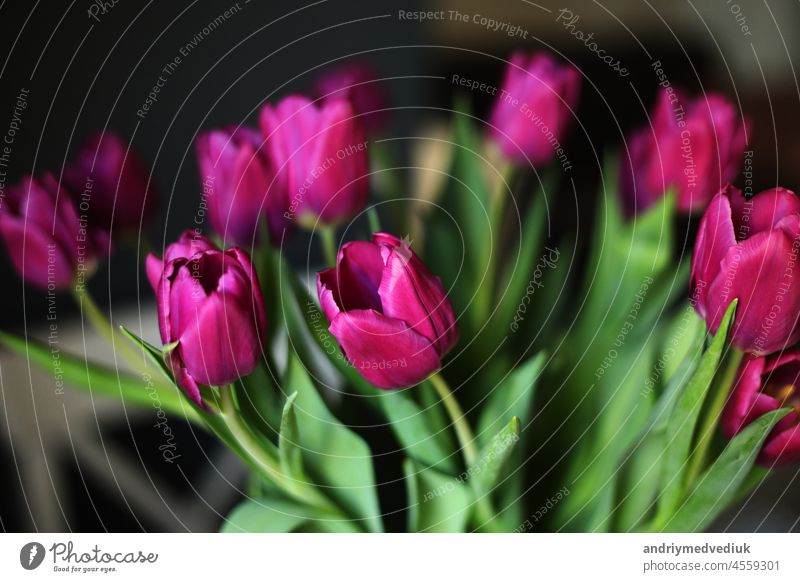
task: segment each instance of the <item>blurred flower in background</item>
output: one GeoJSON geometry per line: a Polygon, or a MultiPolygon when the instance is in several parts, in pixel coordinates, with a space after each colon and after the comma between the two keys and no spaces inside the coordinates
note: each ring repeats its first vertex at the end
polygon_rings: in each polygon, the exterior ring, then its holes
{"type": "Polygon", "coordinates": [[[491,137],[497,144],[507,158],[521,164],[544,165],[558,155],[574,112],[580,93],[580,73],[572,66],[560,63],[548,53],[536,53],[529,56],[518,52],[513,54],[506,69],[500,92],[496,96],[489,120],[491,137]]]}
{"type": "Polygon", "coordinates": [[[41,178],[27,177],[19,184],[9,188],[0,208],[0,230],[13,265],[22,278],[28,283],[44,289],[63,290],[69,288],[77,277],[85,277],[94,271],[99,260],[106,257],[110,249],[108,232],[89,220],[78,208],[66,189],[60,186],[52,174],[46,173],[41,178]]]}
{"type": "Polygon", "coordinates": [[[274,170],[262,147],[263,139],[257,131],[244,127],[211,130],[200,135],[195,143],[201,181],[208,203],[210,220],[214,229],[224,240],[246,247],[251,246],[258,235],[258,227],[261,217],[267,217],[272,239],[279,240],[282,226],[287,222],[282,217],[283,205],[276,193],[270,196],[269,191],[274,179],[274,170]]]}
{"type": "Polygon", "coordinates": [[[635,131],[629,136],[627,145],[630,159],[624,149],[621,155],[621,185],[623,202],[628,216],[643,212],[661,198],[671,186],[677,189],[677,208],[683,212],[702,212],[710,200],[722,187],[736,176],[747,144],[748,122],[742,119],[734,105],[721,95],[709,94],[690,99],[671,88],[661,90],[653,112],[651,123],[635,131]]]}
{"type": "Polygon", "coordinates": [[[305,228],[312,228],[316,225],[335,225],[350,219],[365,207],[368,194],[368,160],[366,139],[349,102],[339,98],[329,100],[319,106],[303,96],[288,96],[275,105],[267,105],[261,110],[260,123],[277,176],[276,186],[282,194],[286,207],[284,217],[305,228]]]}
{"type": "Polygon", "coordinates": [[[385,129],[388,121],[388,98],[381,86],[376,72],[366,61],[353,61],[340,67],[325,71],[317,80],[315,84],[316,95],[325,101],[342,98],[350,102],[355,114],[359,116],[359,122],[369,135],[379,134],[385,129]]]}
{"type": "Polygon", "coordinates": [[[73,197],[86,200],[90,219],[98,227],[109,230],[114,236],[137,232],[152,219],[157,205],[158,194],[145,164],[123,139],[111,132],[92,134],[80,147],[75,160],[64,168],[64,181],[73,197]]]}

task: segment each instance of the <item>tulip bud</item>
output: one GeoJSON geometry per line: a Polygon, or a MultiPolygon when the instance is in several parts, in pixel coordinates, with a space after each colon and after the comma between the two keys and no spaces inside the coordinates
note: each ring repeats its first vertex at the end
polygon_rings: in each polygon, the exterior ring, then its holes
{"type": "Polygon", "coordinates": [[[580,75],[574,67],[560,64],[548,53],[538,53],[527,57],[521,53],[514,53],[507,67],[500,94],[496,96],[490,118],[491,130],[490,135],[508,159],[524,164],[531,163],[536,166],[544,165],[556,156],[574,113],[580,91],[580,75]]]}
{"type": "Polygon", "coordinates": [[[365,207],[368,191],[366,140],[349,103],[339,98],[328,100],[320,106],[301,96],[289,96],[274,106],[266,105],[261,113],[261,129],[267,140],[268,151],[278,174],[277,183],[288,206],[283,217],[308,229],[317,225],[336,225],[351,218],[365,207]]]}
{"type": "Polygon", "coordinates": [[[145,164],[129,146],[126,142],[114,134],[109,132],[90,136],[82,145],[74,162],[64,168],[64,181],[71,193],[85,202],[90,219],[100,227],[115,234],[118,229],[121,233],[139,232],[141,225],[152,219],[157,201],[157,192],[150,180],[150,174],[145,164]]]}
{"type": "Polygon", "coordinates": [[[148,277],[156,286],[160,333],[163,344],[171,346],[167,357],[177,383],[194,402],[203,404],[198,385],[224,386],[253,371],[258,365],[261,355],[261,344],[266,328],[266,316],[262,294],[254,269],[246,253],[237,248],[221,251],[212,242],[198,234],[188,231],[177,242],[166,249],[163,263],[151,254],[147,260],[148,277]]]}
{"type": "Polygon", "coordinates": [[[683,212],[695,212],[704,210],[710,200],[725,184],[736,176],[746,145],[746,136],[749,123],[742,120],[734,106],[723,95],[709,94],[689,101],[679,92],[664,90],[660,93],[652,118],[652,126],[648,125],[632,133],[628,142],[629,160],[626,155],[621,161],[621,192],[627,216],[632,216],[645,210],[659,200],[671,186],[677,189],[677,208],[683,212]]]}
{"type": "Polygon", "coordinates": [[[361,241],[347,243],[340,250],[336,266],[318,274],[318,293],[322,308],[331,324],[329,330],[339,342],[348,361],[371,383],[380,388],[393,389],[411,386],[421,382],[441,367],[441,360],[458,341],[458,329],[454,312],[439,278],[432,275],[406,242],[386,233],[376,233],[370,242],[361,241]]]}
{"type": "Polygon", "coordinates": [[[51,174],[46,174],[40,179],[29,177],[24,179],[21,184],[9,188],[5,197],[0,203],[0,231],[7,247],[14,267],[26,282],[41,288],[52,290],[65,290],[75,281],[93,272],[99,260],[108,254],[110,245],[107,232],[96,227],[86,215],[79,213],[72,199],[51,174]]]}
{"type": "Polygon", "coordinates": [[[743,351],[764,355],[789,347],[800,340],[800,283],[795,272],[800,250],[800,199],[791,191],[781,188],[767,190],[746,201],[738,189],[729,185],[713,198],[702,219],[695,243],[691,276],[692,295],[696,311],[705,319],[710,332],[716,333],[727,306],[735,299],[739,300],[730,338],[731,343],[743,351]]]}
{"type": "Polygon", "coordinates": [[[782,408],[790,408],[794,410],[780,420],[767,437],[757,460],[762,466],[771,467],[800,461],[800,351],[794,350],[768,357],[746,355],[721,419],[721,427],[727,438],[732,438],[746,426],[765,413],[782,408]]]}
{"type": "Polygon", "coordinates": [[[368,65],[362,62],[355,62],[327,72],[318,79],[315,85],[317,95],[325,101],[338,98],[343,98],[349,101],[355,114],[359,117],[359,122],[368,134],[380,133],[385,127],[387,120],[387,97],[376,79],[377,75],[368,65]]]}
{"type": "Polygon", "coordinates": [[[258,224],[262,216],[267,216],[271,234],[274,240],[280,240],[281,229],[288,223],[282,216],[284,205],[276,193],[267,196],[274,177],[270,161],[261,148],[263,140],[258,132],[245,128],[234,128],[224,130],[213,130],[200,135],[196,142],[196,150],[204,193],[208,204],[210,220],[214,229],[222,238],[243,246],[252,245],[258,234],[258,224]]]}

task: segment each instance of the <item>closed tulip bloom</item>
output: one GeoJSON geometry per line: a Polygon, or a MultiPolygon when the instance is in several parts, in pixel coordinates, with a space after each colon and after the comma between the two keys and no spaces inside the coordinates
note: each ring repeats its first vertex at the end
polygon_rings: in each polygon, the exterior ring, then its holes
{"type": "Polygon", "coordinates": [[[347,359],[370,383],[385,390],[411,386],[421,382],[441,367],[442,359],[458,341],[458,331],[454,312],[439,278],[432,275],[406,242],[388,234],[378,233],[373,235],[371,242],[359,241],[345,244],[340,251],[336,266],[318,274],[318,292],[322,308],[331,324],[329,330],[340,344],[347,359]]]}
{"type": "Polygon", "coordinates": [[[730,340],[739,349],[760,355],[766,355],[793,345],[800,340],[800,286],[795,269],[800,249],[800,199],[791,191],[781,188],[766,190],[747,201],[738,189],[729,185],[713,198],[702,219],[696,240],[692,264],[691,283],[695,309],[705,319],[710,331],[716,333],[726,308],[735,299],[739,300],[730,340]]]}
{"type": "Polygon", "coordinates": [[[254,269],[246,253],[237,248],[221,251],[210,241],[195,233],[186,232],[178,242],[166,249],[163,262],[150,254],[147,261],[148,278],[155,283],[161,338],[164,345],[174,345],[168,352],[168,361],[178,384],[194,402],[202,404],[199,385],[224,386],[252,372],[258,365],[261,355],[261,344],[266,328],[266,316],[262,294],[254,269]]]}
{"type": "Polygon", "coordinates": [[[110,231],[114,234],[137,233],[142,225],[146,226],[154,215],[158,196],[155,186],[150,180],[150,174],[145,164],[123,139],[112,133],[92,134],[80,147],[75,161],[64,168],[64,180],[70,191],[79,203],[85,203],[91,220],[99,227],[110,231]]]}
{"type": "Polygon", "coordinates": [[[508,159],[523,164],[531,163],[535,166],[544,165],[556,156],[570,124],[580,94],[580,74],[573,66],[561,64],[548,53],[538,53],[528,56],[518,52],[513,55],[506,70],[500,94],[496,96],[489,120],[491,125],[490,135],[508,159]]]}
{"type": "Polygon", "coordinates": [[[800,461],[800,351],[794,350],[768,357],[746,356],[739,374],[722,416],[721,426],[726,436],[730,438],[734,436],[754,420],[768,412],[782,408],[793,409],[785,417],[781,419],[768,436],[757,459],[758,463],[766,467],[789,464],[800,461]]]}
{"type": "Polygon", "coordinates": [[[278,185],[288,206],[283,216],[306,228],[312,228],[316,225],[335,225],[350,219],[364,208],[368,194],[367,153],[363,132],[348,101],[340,98],[330,99],[319,105],[301,96],[288,96],[275,106],[266,105],[261,112],[261,129],[267,141],[267,148],[278,175],[278,185]]]}
{"type": "Polygon", "coordinates": [[[244,246],[252,245],[258,234],[261,217],[267,217],[273,240],[280,240],[281,227],[288,223],[283,217],[284,206],[276,191],[268,196],[274,175],[269,159],[261,148],[263,140],[257,131],[242,127],[222,130],[213,130],[200,135],[195,144],[202,185],[208,205],[210,221],[215,231],[225,240],[244,246]]]}
{"type": "Polygon", "coordinates": [[[51,174],[46,174],[40,179],[27,177],[18,185],[8,188],[6,196],[0,203],[0,231],[7,247],[13,265],[25,281],[40,288],[62,290],[69,288],[79,274],[87,275],[94,271],[98,261],[109,253],[108,234],[94,225],[80,215],[72,199],[51,174]]]}
{"type": "Polygon", "coordinates": [[[379,133],[385,127],[387,120],[387,97],[376,79],[377,75],[373,69],[364,62],[353,62],[341,67],[325,72],[317,81],[315,85],[317,95],[325,100],[343,98],[349,101],[361,124],[369,134],[379,133]]]}
{"type": "Polygon", "coordinates": [[[621,171],[621,190],[626,213],[631,216],[644,211],[662,198],[668,189],[674,187],[677,193],[676,208],[685,213],[702,212],[710,200],[722,187],[736,176],[746,147],[748,123],[739,116],[735,107],[724,96],[709,94],[689,100],[679,92],[663,90],[660,94],[651,119],[652,127],[648,125],[632,133],[628,141],[629,159],[623,156],[621,171]]]}

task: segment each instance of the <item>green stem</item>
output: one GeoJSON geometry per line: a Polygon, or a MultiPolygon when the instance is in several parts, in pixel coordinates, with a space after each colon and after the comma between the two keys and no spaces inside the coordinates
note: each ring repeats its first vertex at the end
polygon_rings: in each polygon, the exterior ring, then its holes
{"type": "Polygon", "coordinates": [[[380,220],[375,207],[371,207],[367,212],[367,215],[370,229],[372,233],[380,232],[383,230],[381,226],[380,220]]]}
{"type": "MultiPolygon", "coordinates": [[[[475,444],[475,438],[464,413],[443,377],[437,372],[429,378],[441,399],[454,426],[467,469],[471,467],[478,461],[478,451],[475,444]]],[[[488,494],[479,490],[479,488],[471,484],[471,488],[475,496],[475,518],[480,530],[495,533],[502,531],[496,524],[496,515],[488,494]]]]}
{"type": "Polygon", "coordinates": [[[151,375],[154,381],[163,387],[171,390],[175,387],[163,381],[160,373],[151,366],[143,352],[135,349],[127,339],[119,333],[117,329],[96,303],[88,290],[85,286],[73,288],[73,296],[82,313],[97,332],[108,341],[115,353],[121,355],[123,359],[141,373],[151,375]]]}
{"type": "Polygon", "coordinates": [[[335,267],[337,259],[337,249],[335,237],[335,229],[331,226],[324,226],[318,229],[319,234],[326,262],[329,267],[335,267]]]}
{"type": "Polygon", "coordinates": [[[482,281],[476,281],[477,288],[473,312],[477,328],[484,324],[489,315],[495,290],[494,283],[497,273],[497,259],[500,254],[500,247],[502,243],[502,230],[507,198],[510,196],[509,180],[510,182],[515,168],[511,163],[507,163],[500,168],[497,184],[489,199],[489,224],[491,231],[490,244],[484,246],[485,251],[479,265],[485,267],[484,277],[482,281]]]}
{"type": "Polygon", "coordinates": [[[340,510],[311,483],[300,479],[290,478],[285,475],[278,460],[262,446],[243,422],[235,403],[233,393],[235,388],[230,385],[221,387],[220,406],[220,412],[231,435],[236,441],[241,452],[260,473],[293,498],[323,511],[326,515],[347,522],[351,521],[340,510]]]}
{"type": "Polygon", "coordinates": [[[243,423],[234,402],[233,395],[233,386],[228,385],[221,388],[220,403],[220,412],[231,434],[238,443],[241,449],[260,470],[262,474],[281,488],[288,491],[287,481],[280,467],[278,460],[274,458],[258,443],[249,430],[243,423]]]}
{"type": "Polygon", "coordinates": [[[701,425],[697,444],[690,459],[686,483],[688,487],[696,480],[705,466],[708,451],[716,426],[729,396],[740,367],[744,353],[736,348],[731,347],[727,357],[723,373],[715,383],[715,393],[701,425]]]}
{"type": "Polygon", "coordinates": [[[82,313],[96,331],[108,342],[115,354],[119,354],[125,361],[141,374],[146,374],[160,390],[160,401],[163,406],[193,422],[200,423],[200,418],[196,411],[189,404],[179,400],[176,405],[171,404],[173,398],[167,398],[162,390],[172,393],[176,389],[174,385],[164,380],[161,372],[152,366],[143,352],[136,349],[130,344],[129,340],[120,334],[116,328],[96,303],[88,290],[85,286],[74,286],[73,291],[73,296],[82,313]]]}
{"type": "Polygon", "coordinates": [[[478,457],[478,452],[475,443],[474,436],[463,411],[451,391],[447,383],[441,375],[437,372],[432,375],[429,379],[439,395],[452,422],[464,457],[465,463],[468,468],[476,462],[478,457]]]}

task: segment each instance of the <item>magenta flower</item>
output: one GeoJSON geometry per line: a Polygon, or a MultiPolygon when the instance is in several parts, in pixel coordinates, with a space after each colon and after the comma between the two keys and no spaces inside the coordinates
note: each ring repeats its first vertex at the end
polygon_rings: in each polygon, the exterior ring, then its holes
{"type": "Polygon", "coordinates": [[[348,101],[338,98],[329,100],[320,106],[301,96],[289,96],[274,106],[266,104],[261,113],[261,129],[267,140],[267,147],[278,175],[277,185],[287,206],[284,217],[306,228],[312,228],[316,225],[335,225],[350,219],[365,207],[368,191],[368,175],[367,142],[348,101]]]}
{"type": "Polygon", "coordinates": [[[110,251],[110,244],[107,232],[99,228],[78,212],[72,199],[51,174],[46,174],[40,179],[27,177],[18,185],[8,188],[7,194],[0,204],[0,233],[5,242],[13,265],[26,282],[44,289],[63,290],[70,287],[77,277],[90,275],[95,269],[99,260],[106,257],[110,251]]]}
{"type": "Polygon", "coordinates": [[[721,427],[727,437],[732,438],[746,426],[765,413],[782,408],[790,408],[794,410],[780,420],[767,438],[758,457],[758,463],[766,467],[789,464],[800,461],[800,351],[794,350],[768,357],[746,356],[721,419],[721,427]]]}
{"type": "Polygon", "coordinates": [[[285,209],[283,202],[276,193],[268,195],[275,175],[267,155],[260,149],[263,141],[259,133],[248,128],[241,127],[222,130],[213,130],[199,135],[195,145],[204,197],[207,201],[211,223],[214,229],[222,238],[243,246],[251,245],[258,235],[260,218],[266,216],[273,240],[279,240],[283,227],[288,224],[282,215],[285,209]]]}
{"type": "Polygon", "coordinates": [[[695,212],[704,210],[713,196],[728,182],[736,176],[746,145],[746,135],[750,124],[739,116],[735,107],[723,95],[709,94],[689,101],[681,93],[663,90],[660,94],[652,116],[652,124],[633,132],[628,141],[630,159],[623,157],[621,167],[621,193],[628,217],[644,211],[660,199],[671,186],[677,188],[677,208],[683,212],[695,212]]]}
{"type": "Polygon", "coordinates": [[[530,163],[536,166],[544,165],[558,155],[563,148],[561,143],[571,122],[580,92],[580,74],[574,67],[561,64],[548,53],[538,53],[528,56],[518,52],[513,55],[506,70],[500,93],[496,96],[490,118],[491,129],[490,135],[508,159],[524,164],[530,163]]]}
{"type": "Polygon", "coordinates": [[[198,234],[187,230],[177,242],[166,249],[163,262],[150,254],[147,259],[148,279],[155,284],[161,337],[164,346],[171,346],[167,357],[177,383],[194,402],[202,404],[199,385],[224,386],[253,371],[260,361],[262,340],[266,329],[266,315],[263,298],[255,272],[246,253],[235,247],[222,252],[212,242],[198,234]]]}
{"type": "Polygon", "coordinates": [[[747,201],[738,189],[729,185],[713,198],[702,219],[695,243],[691,277],[692,292],[696,311],[705,319],[710,331],[716,333],[727,306],[735,299],[739,300],[730,340],[737,348],[763,356],[788,347],[800,341],[800,284],[797,280],[796,266],[800,249],[800,199],[791,191],[781,188],[766,190],[747,201]]]}
{"type": "Polygon", "coordinates": [[[322,309],[331,323],[329,330],[339,342],[348,361],[371,383],[380,388],[393,389],[415,385],[440,368],[442,359],[458,341],[458,331],[454,312],[439,278],[432,275],[406,242],[388,234],[376,233],[370,242],[361,241],[347,243],[340,250],[336,266],[318,274],[318,292],[322,309]]]}
{"type": "Polygon", "coordinates": [[[384,91],[376,80],[377,75],[373,69],[364,62],[354,62],[326,72],[317,81],[315,85],[316,94],[325,101],[338,98],[343,98],[349,101],[355,114],[359,116],[359,121],[369,134],[378,133],[385,128],[388,116],[386,111],[388,99],[384,91]]]}
{"type": "Polygon", "coordinates": [[[91,135],[79,149],[76,160],[64,168],[64,181],[80,208],[85,205],[87,213],[96,226],[110,231],[116,236],[118,229],[121,234],[139,231],[141,225],[145,225],[153,218],[158,196],[155,186],[150,180],[150,173],[144,163],[124,140],[111,132],[91,135]]]}

